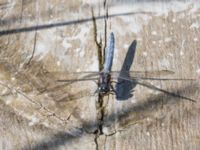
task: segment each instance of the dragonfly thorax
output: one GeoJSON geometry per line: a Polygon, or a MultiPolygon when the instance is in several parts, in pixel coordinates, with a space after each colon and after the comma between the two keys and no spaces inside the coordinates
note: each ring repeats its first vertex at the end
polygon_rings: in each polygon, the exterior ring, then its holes
{"type": "Polygon", "coordinates": [[[110,93],[110,87],[111,75],[109,73],[101,72],[99,77],[98,84],[98,88],[99,94],[104,95],[108,93],[109,91],[110,93]]]}

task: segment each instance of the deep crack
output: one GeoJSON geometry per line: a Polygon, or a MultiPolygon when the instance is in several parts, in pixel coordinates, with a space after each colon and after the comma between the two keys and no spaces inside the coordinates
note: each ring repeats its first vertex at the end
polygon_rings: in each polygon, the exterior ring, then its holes
{"type": "Polygon", "coordinates": [[[26,65],[26,66],[30,65],[31,62],[34,56],[36,47],[37,39],[37,29],[36,29],[34,37],[34,43],[32,52],[31,56],[28,61],[26,65]]]}
{"type": "Polygon", "coordinates": [[[100,149],[99,148],[98,141],[99,134],[97,133],[100,131],[97,130],[94,132],[95,136],[94,141],[96,146],[96,150],[100,149]]]}
{"type": "Polygon", "coordinates": [[[97,29],[96,18],[95,18],[93,9],[92,7],[91,13],[92,11],[92,16],[94,31],[93,29],[94,33],[94,40],[97,47],[98,54],[99,66],[99,70],[102,70],[103,68],[103,61],[102,46],[102,40],[100,36],[100,41],[97,40],[97,29]]]}
{"type": "MultiPolygon", "coordinates": [[[[103,68],[103,65],[105,61],[105,56],[107,44],[107,25],[108,13],[108,9],[106,0],[104,2],[105,7],[104,7],[106,15],[106,17],[104,19],[104,40],[104,48],[103,46],[102,39],[100,36],[100,41],[97,40],[97,29],[96,18],[95,18],[93,9],[91,10],[92,12],[93,25],[94,33],[93,31],[94,37],[94,41],[97,47],[98,56],[99,66],[99,70],[100,72],[103,68]]],[[[98,100],[96,102],[96,110],[97,118],[97,128],[93,133],[95,136],[94,141],[96,146],[96,150],[100,149],[99,148],[98,138],[102,135],[105,135],[106,137],[111,136],[117,133],[118,132],[116,129],[114,133],[107,135],[103,133],[103,129],[105,113],[104,98],[105,97],[99,94],[98,96],[98,100]]]]}
{"type": "MultiPolygon", "coordinates": [[[[106,43],[107,37],[106,39],[107,33],[107,21],[105,18],[105,31],[104,29],[105,33],[104,34],[105,38],[105,42],[104,45],[105,43],[104,49],[102,45],[102,40],[100,36],[100,41],[97,40],[97,26],[96,21],[93,10],[92,8],[92,14],[94,30],[94,40],[97,47],[98,56],[99,66],[99,70],[100,72],[103,68],[103,66],[105,59],[105,53],[106,43]]],[[[97,130],[92,134],[95,134],[95,138],[94,141],[96,145],[96,150],[100,149],[99,148],[98,141],[99,136],[103,134],[103,130],[104,116],[105,112],[104,111],[103,100],[103,96],[99,94],[98,96],[98,100],[96,101],[97,119],[97,130]]]]}

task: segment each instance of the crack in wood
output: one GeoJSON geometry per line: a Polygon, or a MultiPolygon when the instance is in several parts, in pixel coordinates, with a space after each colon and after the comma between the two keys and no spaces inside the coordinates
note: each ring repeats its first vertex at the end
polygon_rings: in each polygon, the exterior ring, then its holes
{"type": "MultiPolygon", "coordinates": [[[[105,54],[107,38],[107,22],[106,18],[104,19],[105,27],[104,31],[105,41],[104,49],[102,46],[102,39],[100,36],[100,40],[98,43],[97,36],[97,27],[96,20],[95,18],[93,8],[92,11],[92,15],[94,31],[94,40],[97,47],[98,56],[99,66],[99,70],[100,72],[103,68],[103,66],[105,59],[105,54]]],[[[95,134],[95,139],[94,139],[96,146],[96,150],[100,149],[99,148],[98,141],[99,136],[103,134],[103,129],[105,110],[104,104],[103,97],[102,95],[98,94],[98,100],[96,101],[97,115],[98,126],[94,133],[92,134],[95,134]]]]}
{"type": "Polygon", "coordinates": [[[104,8],[106,12],[105,11],[106,15],[104,17],[104,40],[105,38],[104,43],[103,54],[104,62],[105,60],[105,55],[107,44],[107,26],[108,12],[107,0],[104,0],[104,8]]]}
{"type": "MultiPolygon", "coordinates": [[[[34,56],[35,53],[36,45],[37,44],[37,33],[38,31],[37,30],[38,30],[38,19],[37,19],[37,25],[35,30],[35,35],[34,35],[34,45],[33,45],[33,50],[32,50],[32,53],[30,58],[29,61],[27,62],[26,66],[30,65],[31,62],[34,56]]],[[[23,0],[22,0],[22,6],[23,6],[23,0]]],[[[37,18],[39,18],[38,16],[37,18]]],[[[37,3],[37,2],[36,3],[37,3]]],[[[37,10],[37,9],[36,9],[37,10]]],[[[36,12],[37,12],[37,11],[36,12]]]]}
{"type": "Polygon", "coordinates": [[[104,38],[105,36],[104,40],[105,38],[104,42],[103,55],[104,60],[103,60],[105,63],[105,56],[107,44],[107,26],[108,12],[108,8],[106,8],[106,17],[104,19],[104,38]]]}
{"type": "Polygon", "coordinates": [[[105,136],[104,146],[104,150],[106,150],[106,148],[107,136],[105,136]]]}
{"type": "MultiPolygon", "coordinates": [[[[95,136],[94,141],[96,146],[96,150],[99,150],[99,146],[98,141],[99,136],[98,133],[94,132],[95,136]]],[[[97,130],[97,132],[98,132],[98,131],[97,130]]]]}
{"type": "Polygon", "coordinates": [[[24,0],[21,0],[21,10],[20,23],[22,23],[23,17],[24,5],[24,0]]]}
{"type": "Polygon", "coordinates": [[[100,40],[98,43],[97,36],[97,28],[96,19],[94,15],[94,11],[92,7],[91,13],[92,11],[92,16],[94,31],[93,29],[94,33],[94,40],[97,47],[98,54],[99,66],[99,70],[102,70],[103,68],[103,62],[102,47],[102,40],[100,36],[100,40]]]}
{"type": "Polygon", "coordinates": [[[30,65],[31,62],[34,56],[36,47],[37,37],[37,30],[36,28],[34,39],[34,44],[31,56],[29,60],[26,65],[26,66],[30,65]]]}
{"type": "Polygon", "coordinates": [[[0,81],[0,85],[7,88],[11,91],[13,91],[21,95],[26,99],[32,103],[40,107],[37,109],[39,110],[43,109],[44,110],[48,113],[50,114],[46,116],[47,115],[41,115],[46,117],[47,117],[47,118],[52,116],[53,117],[59,120],[63,123],[67,124],[69,119],[70,119],[71,115],[70,113],[69,116],[65,119],[59,116],[54,112],[42,105],[41,103],[37,102],[29,97],[25,94],[19,90],[12,87],[10,87],[7,85],[1,82],[0,81]]]}

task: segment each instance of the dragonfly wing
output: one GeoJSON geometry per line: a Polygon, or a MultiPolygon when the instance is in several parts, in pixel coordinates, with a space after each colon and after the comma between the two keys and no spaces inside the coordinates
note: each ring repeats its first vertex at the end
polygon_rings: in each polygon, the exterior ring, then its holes
{"type": "Polygon", "coordinates": [[[54,80],[54,81],[65,82],[75,82],[82,81],[97,80],[99,75],[99,72],[45,72],[44,71],[43,76],[48,77],[54,80]]]}
{"type": "Polygon", "coordinates": [[[60,104],[64,103],[62,102],[67,102],[71,101],[78,100],[81,98],[88,96],[92,96],[91,92],[89,90],[85,89],[81,91],[79,91],[73,94],[69,93],[65,93],[67,92],[63,90],[59,90],[55,92],[51,92],[49,95],[57,102],[60,104]]]}
{"type": "Polygon", "coordinates": [[[97,79],[95,78],[98,74],[98,72],[90,72],[76,73],[78,72],[73,73],[59,72],[42,72],[44,73],[37,74],[37,82],[41,84],[38,85],[42,85],[43,88],[39,88],[42,90],[38,90],[38,95],[48,95],[48,97],[52,98],[54,101],[59,103],[60,104],[69,101],[77,100],[83,97],[87,96],[92,95],[89,89],[84,89],[84,88],[80,90],[79,89],[73,90],[73,88],[69,85],[72,84],[73,82],[82,81],[93,80],[97,79]],[[70,80],[65,80],[65,79],[69,79],[70,80]]]}
{"type": "Polygon", "coordinates": [[[122,71],[124,72],[120,71],[122,72],[116,71],[112,71],[111,73],[114,77],[123,76],[130,76],[132,78],[144,78],[153,77],[157,77],[169,75],[174,74],[174,72],[173,71],[165,70],[162,70],[158,71],[122,71]]]}
{"type": "Polygon", "coordinates": [[[168,80],[174,81],[172,80],[181,81],[188,81],[195,80],[197,79],[189,78],[171,78],[173,77],[166,78],[160,77],[163,76],[173,75],[175,73],[172,71],[166,70],[162,70],[160,71],[147,71],[143,72],[141,71],[119,72],[117,71],[111,72],[113,78],[116,79],[123,78],[125,80],[137,80],[135,79],[140,80],[155,80],[170,81],[168,80]]]}
{"type": "Polygon", "coordinates": [[[147,82],[141,82],[137,80],[132,79],[134,80],[132,80],[131,79],[127,77],[122,77],[122,76],[118,78],[119,80],[120,82],[120,80],[123,81],[128,82],[128,81],[130,82],[131,80],[134,85],[134,86],[138,85],[136,84],[149,88],[153,90],[159,91],[166,94],[176,97],[191,101],[192,102],[196,102],[196,101],[190,98],[176,94],[177,93],[170,92],[166,90],[159,88],[147,82]]]}
{"type": "Polygon", "coordinates": [[[174,72],[169,70],[162,70],[158,71],[143,71],[145,72],[141,71],[132,71],[129,73],[130,77],[139,78],[156,77],[165,76],[169,75],[174,74],[174,72]]]}
{"type": "Polygon", "coordinates": [[[159,88],[147,82],[137,82],[137,84],[138,84],[145,87],[149,88],[153,90],[159,91],[166,94],[174,97],[181,98],[185,100],[188,100],[192,102],[196,102],[196,101],[190,98],[183,96],[180,95],[173,92],[170,92],[166,90],[159,88]]]}

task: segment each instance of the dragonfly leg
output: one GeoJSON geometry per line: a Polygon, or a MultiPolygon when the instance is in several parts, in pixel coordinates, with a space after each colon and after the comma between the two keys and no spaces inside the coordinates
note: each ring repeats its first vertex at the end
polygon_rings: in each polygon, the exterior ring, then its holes
{"type": "Polygon", "coordinates": [[[94,95],[99,93],[99,88],[97,88],[94,93],[94,95]]]}
{"type": "Polygon", "coordinates": [[[113,85],[111,83],[110,85],[111,89],[110,94],[115,95],[117,94],[116,90],[115,90],[113,85]]]}
{"type": "Polygon", "coordinates": [[[113,81],[113,80],[109,82],[117,84],[119,82],[115,81],[113,81]]]}
{"type": "Polygon", "coordinates": [[[116,93],[112,91],[108,94],[115,95],[116,95],[116,93]]]}
{"type": "Polygon", "coordinates": [[[95,82],[98,87],[98,82],[94,80],[92,81],[95,82]]]}

